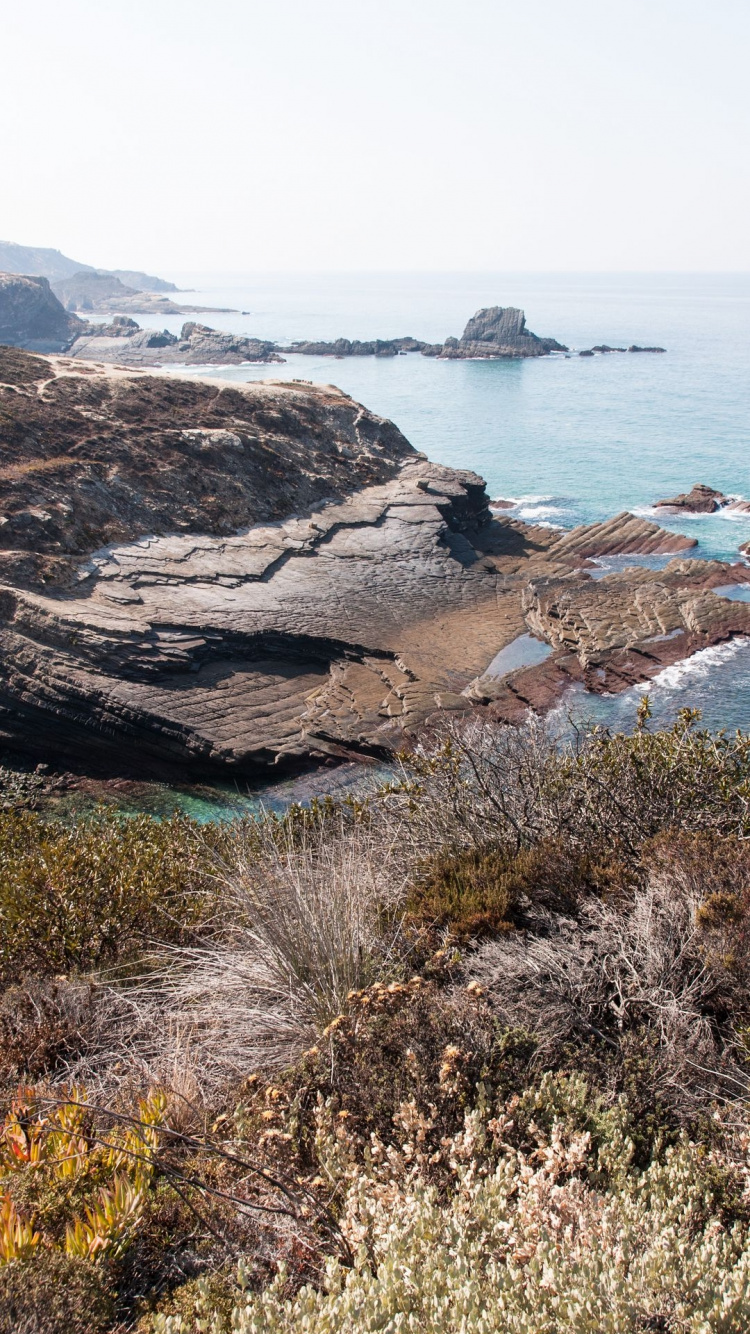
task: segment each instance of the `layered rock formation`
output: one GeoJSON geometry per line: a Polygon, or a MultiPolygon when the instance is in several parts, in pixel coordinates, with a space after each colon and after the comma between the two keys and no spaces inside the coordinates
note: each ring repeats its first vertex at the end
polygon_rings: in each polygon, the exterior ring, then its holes
{"type": "Polygon", "coordinates": [[[277,354],[273,343],[222,332],[194,322],[185,322],[179,336],[163,331],[142,329],[131,318],[120,316],[107,325],[87,325],[67,349],[68,356],[80,359],[134,366],[173,364],[187,365],[240,364],[251,362],[278,363],[285,359],[277,354]]]}
{"type": "Polygon", "coordinates": [[[487,359],[547,356],[551,352],[564,352],[568,349],[554,339],[541,338],[527,330],[524,311],[513,307],[504,308],[496,306],[479,310],[468,322],[460,339],[448,338],[438,352],[430,351],[427,355],[437,355],[445,359],[479,358],[487,359]]]}
{"type": "Polygon", "coordinates": [[[85,325],[73,315],[66,312],[53,293],[46,278],[0,273],[0,344],[25,347],[30,349],[49,352],[64,349],[85,325]]]}
{"type": "Polygon", "coordinates": [[[436,466],[414,451],[396,428],[334,389],[271,381],[242,386],[154,377],[0,349],[0,490],[0,738],[6,746],[141,774],[249,774],[263,766],[389,752],[439,711],[487,707],[503,717],[518,718],[528,706],[546,708],[574,678],[597,690],[643,678],[667,659],[750,628],[750,607],[721,598],[710,589],[747,575],[717,562],[674,561],[661,573],[640,569],[592,580],[585,569],[591,555],[638,549],[669,552],[675,535],[628,515],[567,534],[490,515],[484,484],[476,475],[436,466]],[[530,631],[551,645],[548,662],[498,678],[485,675],[498,651],[530,631]]]}

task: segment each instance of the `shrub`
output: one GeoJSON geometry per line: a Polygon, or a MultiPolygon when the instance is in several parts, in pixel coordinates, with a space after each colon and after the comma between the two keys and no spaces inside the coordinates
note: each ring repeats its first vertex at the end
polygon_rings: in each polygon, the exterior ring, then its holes
{"type": "Polygon", "coordinates": [[[412,815],[406,835],[414,845],[433,852],[447,846],[482,846],[490,842],[522,849],[548,838],[564,837],[587,849],[605,847],[634,859],[644,842],[664,829],[711,830],[724,836],[750,836],[750,736],[740,733],[730,737],[698,729],[698,713],[684,709],[672,729],[650,733],[644,709],[638,729],[631,736],[597,728],[566,738],[557,737],[548,723],[534,717],[518,729],[477,716],[447,720],[433,739],[402,758],[405,780],[392,793],[412,815]]]}
{"type": "Polygon", "coordinates": [[[633,870],[605,847],[597,851],[595,844],[585,850],[565,837],[543,839],[537,844],[519,851],[509,846],[484,845],[442,850],[417,867],[406,904],[412,923],[446,929],[459,941],[501,933],[528,922],[541,909],[576,913],[582,899],[591,894],[628,890],[634,882],[633,870]]]}
{"type": "Polygon", "coordinates": [[[152,938],[180,940],[210,912],[211,842],[221,839],[220,831],[213,836],[183,816],[161,822],[144,815],[126,819],[105,811],[70,825],[55,820],[47,822],[32,812],[0,813],[0,985],[14,982],[26,973],[59,974],[101,967],[143,949],[152,938]]]}
{"type": "Polygon", "coordinates": [[[18,1083],[19,1079],[32,1080],[44,1075],[52,1078],[65,1071],[89,1049],[102,1025],[106,1001],[91,984],[72,983],[64,979],[39,979],[31,978],[0,993],[0,1085],[18,1083]]]}
{"type": "Polygon", "coordinates": [[[374,840],[369,823],[341,813],[320,820],[263,821],[228,834],[220,889],[214,903],[216,926],[212,941],[197,947],[162,952],[152,986],[145,984],[139,997],[145,1017],[144,1039],[155,1051],[161,1041],[163,1063],[184,1052],[188,1032],[191,1056],[206,1088],[217,1088],[258,1068],[284,1068],[308,1046],[343,1009],[349,991],[401,975],[409,952],[386,847],[374,840]]]}
{"type": "MultiPolygon", "coordinates": [[[[745,1223],[723,1217],[722,1177],[733,1174],[685,1139],[641,1171],[631,1168],[625,1108],[609,1116],[608,1128],[597,1147],[589,1133],[555,1117],[542,1089],[536,1099],[536,1142],[532,1150],[511,1147],[514,1105],[468,1113],[463,1127],[443,1148],[453,1176],[448,1193],[428,1184],[408,1129],[400,1152],[386,1152],[375,1136],[368,1162],[353,1172],[341,1150],[341,1131],[329,1142],[331,1171],[344,1169],[343,1227],[358,1251],[353,1269],[331,1260],[323,1284],[289,1295],[284,1269],[265,1292],[240,1296],[231,1315],[231,1328],[241,1334],[287,1334],[304,1328],[310,1334],[361,1334],[366,1330],[418,1330],[428,1334],[484,1334],[493,1329],[515,1334],[620,1334],[650,1329],[683,1330],[699,1334],[742,1334],[750,1319],[750,1234],[745,1223]]],[[[153,1334],[194,1334],[198,1329],[229,1330],[217,1310],[213,1323],[207,1310],[200,1321],[180,1315],[155,1317],[153,1334]]],[[[588,1092],[582,1081],[572,1080],[567,1091],[569,1104],[586,1107],[588,1092]]],[[[411,1111],[412,1126],[430,1113],[423,1106],[411,1111]]]]}
{"type": "Polygon", "coordinates": [[[524,1085],[534,1044],[525,1033],[508,1033],[483,1002],[472,993],[450,993],[442,984],[445,958],[434,961],[440,982],[417,977],[403,983],[379,984],[351,995],[344,1010],[296,1065],[269,1082],[257,1076],[248,1081],[234,1119],[244,1141],[269,1148],[293,1177],[302,1171],[309,1179],[320,1176],[317,1146],[319,1109],[323,1105],[346,1130],[349,1145],[365,1154],[374,1134],[387,1143],[400,1143],[404,1133],[394,1120],[403,1106],[412,1105],[430,1109],[423,1139],[439,1171],[441,1143],[461,1127],[466,1107],[474,1104],[481,1086],[488,1096],[508,1095],[524,1085]]]}
{"type": "Polygon", "coordinates": [[[114,1302],[106,1287],[106,1276],[90,1262],[66,1256],[58,1252],[45,1250],[35,1252],[32,1258],[0,1265],[0,1334],[102,1334],[110,1328],[114,1314],[114,1302]]]}
{"type": "Polygon", "coordinates": [[[487,942],[469,961],[468,973],[486,992],[502,1023],[526,1027],[537,1039],[537,1063],[554,1066],[596,1049],[620,1080],[633,1059],[638,1060],[641,1092],[682,1114],[694,1114],[718,1097],[734,1099],[748,1084],[745,1054],[738,1039],[747,1015],[747,984],[750,973],[748,898],[750,891],[750,845],[735,839],[706,834],[662,834],[642,846],[638,882],[634,891],[602,900],[592,896],[581,902],[577,919],[549,913],[535,924],[534,933],[487,942]]]}

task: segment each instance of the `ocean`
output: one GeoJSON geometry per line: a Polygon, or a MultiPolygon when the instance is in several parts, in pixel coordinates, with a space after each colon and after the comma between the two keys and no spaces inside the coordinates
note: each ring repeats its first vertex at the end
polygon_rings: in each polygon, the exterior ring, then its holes
{"type": "MultiPolygon", "coordinates": [[[[185,317],[247,335],[286,343],[298,339],[415,337],[435,342],[460,333],[472,312],[485,305],[518,305],[525,310],[529,329],[567,344],[573,352],[598,344],[663,346],[666,354],[557,355],[533,360],[441,362],[416,354],[382,359],[291,356],[284,365],[211,368],[192,372],[238,381],[286,377],[336,384],[378,413],[393,419],[415,447],[438,462],[479,472],[486,479],[491,497],[516,500],[518,517],[564,528],[603,519],[625,508],[652,518],[654,502],[702,482],[736,496],[750,498],[750,274],[430,274],[204,275],[170,274],[197,304],[237,307],[239,314],[159,318],[159,324],[177,333],[185,317]]],[[[706,726],[750,729],[750,640],[713,648],[661,673],[649,686],[655,723],[668,724],[685,704],[701,709],[706,726]]],[[[739,545],[750,538],[750,515],[658,518],[664,525],[698,538],[697,555],[739,561],[739,545]]],[[[640,688],[614,699],[574,694],[566,704],[576,712],[627,729],[633,722],[640,688]]]]}

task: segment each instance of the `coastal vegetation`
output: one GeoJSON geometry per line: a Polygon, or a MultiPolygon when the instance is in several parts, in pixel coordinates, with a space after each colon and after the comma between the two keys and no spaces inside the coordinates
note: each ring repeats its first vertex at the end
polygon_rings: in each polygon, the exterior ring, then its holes
{"type": "Polygon", "coordinates": [[[560,735],[536,719],[516,729],[478,715],[446,720],[401,759],[396,775],[374,794],[219,826],[102,811],[67,822],[25,807],[6,770],[0,836],[0,1330],[158,1334],[397,1331],[611,1331],[740,1332],[750,1323],[750,736],[709,733],[688,709],[668,731],[652,730],[645,699],[631,736],[593,729],[560,735]]]}

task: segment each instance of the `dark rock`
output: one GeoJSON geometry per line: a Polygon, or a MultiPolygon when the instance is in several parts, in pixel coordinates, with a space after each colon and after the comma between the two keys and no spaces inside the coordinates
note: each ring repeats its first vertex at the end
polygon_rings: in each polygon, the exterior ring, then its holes
{"type": "Polygon", "coordinates": [[[593,357],[595,354],[593,350],[582,350],[578,353],[580,357],[593,357]]]}
{"type": "Polygon", "coordinates": [[[632,345],[628,347],[627,351],[633,353],[643,352],[652,353],[665,353],[666,349],[662,347],[654,346],[644,346],[632,345]]]}
{"type": "Polygon", "coordinates": [[[80,320],[66,312],[52,291],[47,278],[0,273],[0,343],[45,352],[62,351],[85,326],[80,320]]]}
{"type": "MultiPolygon", "coordinates": [[[[688,540],[629,514],[565,533],[490,514],[482,478],[429,463],[395,428],[334,388],[271,381],[233,386],[97,367],[0,348],[0,724],[4,746],[50,761],[58,755],[117,772],[158,768],[164,775],[250,774],[258,768],[394,752],[437,713],[485,707],[510,720],[553,706],[567,683],[619,690],[653,673],[661,662],[750,630],[750,605],[727,600],[710,590],[747,577],[746,568],[692,560],[675,560],[662,572],[632,568],[594,582],[585,571],[588,557],[617,552],[670,550],[688,540]],[[531,630],[554,650],[546,663],[490,679],[486,672],[500,650],[531,630]]],[[[113,344],[150,332],[113,336],[113,344]]]]}
{"type": "Polygon", "coordinates": [[[695,484],[689,493],[683,493],[669,499],[660,500],[655,503],[655,508],[665,508],[696,513],[713,513],[728,504],[728,499],[720,492],[704,484],[695,484]]]}
{"type": "Polygon", "coordinates": [[[509,358],[542,356],[554,351],[568,351],[565,347],[553,339],[543,339],[527,330],[524,312],[516,308],[491,307],[479,310],[468,322],[460,339],[450,338],[446,339],[439,356],[445,359],[486,358],[509,358]]]}
{"type": "Polygon", "coordinates": [[[619,347],[613,347],[606,345],[597,345],[593,347],[592,351],[596,353],[606,354],[609,353],[624,353],[627,349],[619,347]]]}
{"type": "Polygon", "coordinates": [[[410,337],[387,340],[352,340],[341,338],[331,341],[298,341],[286,347],[279,347],[279,351],[290,354],[297,354],[340,357],[377,356],[383,357],[394,356],[401,352],[422,351],[426,345],[410,337]]]}
{"type": "Polygon", "coordinates": [[[675,553],[685,551],[698,545],[697,540],[662,528],[656,524],[625,511],[604,522],[578,527],[557,538],[550,551],[557,556],[568,558],[573,555],[585,558],[610,555],[675,553]]]}

